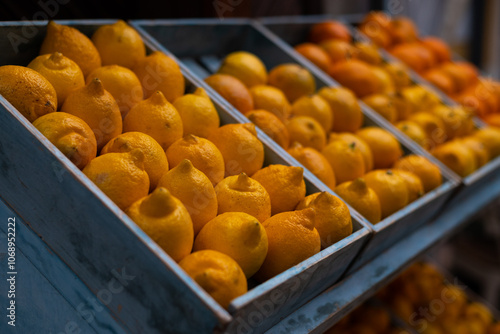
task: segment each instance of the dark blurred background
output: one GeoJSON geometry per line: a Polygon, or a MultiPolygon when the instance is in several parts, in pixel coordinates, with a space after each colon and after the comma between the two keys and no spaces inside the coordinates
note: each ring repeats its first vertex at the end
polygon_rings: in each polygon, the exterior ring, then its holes
{"type": "Polygon", "coordinates": [[[250,17],[296,15],[326,14],[341,15],[356,13],[365,13],[371,10],[384,10],[393,15],[403,15],[411,17],[417,24],[422,35],[434,35],[442,38],[450,44],[453,50],[474,63],[490,75],[498,79],[500,75],[499,61],[500,57],[500,1],[496,0],[271,0],[213,0],[165,1],[148,0],[136,1],[114,0],[31,0],[26,1],[4,0],[0,2],[0,21],[17,20],[78,19],[93,18],[149,19],[160,18],[197,18],[214,17],[222,19],[233,17],[250,17]]]}

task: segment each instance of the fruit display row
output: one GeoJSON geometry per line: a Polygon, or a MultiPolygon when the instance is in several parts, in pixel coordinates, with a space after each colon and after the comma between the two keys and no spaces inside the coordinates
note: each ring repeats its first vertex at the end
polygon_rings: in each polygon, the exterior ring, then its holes
{"type": "Polygon", "coordinates": [[[320,75],[299,63],[294,53],[289,53],[256,26],[245,21],[231,22],[215,26],[212,20],[184,21],[161,20],[151,24],[147,22],[133,22],[134,26],[148,34],[157,41],[159,47],[163,46],[204,80],[208,91],[212,90],[225,103],[230,105],[253,122],[265,133],[347,202],[373,225],[376,232],[384,230],[380,237],[374,237],[370,243],[372,249],[363,251],[373,257],[401,236],[432,216],[451,192],[454,182],[447,174],[441,175],[440,169],[431,161],[403,143],[392,132],[385,129],[364,112],[351,90],[336,85],[330,86],[320,75]],[[202,40],[211,42],[207,51],[190,49],[182,39],[177,38],[176,32],[184,30],[202,40]],[[235,42],[237,34],[247,35],[248,39],[235,42]],[[408,212],[419,213],[421,220],[408,212]]]}
{"type": "Polygon", "coordinates": [[[415,333],[434,334],[455,334],[459,333],[490,334],[499,333],[500,325],[497,312],[478,299],[468,288],[456,279],[450,279],[449,274],[443,274],[442,270],[428,262],[417,262],[401,274],[387,286],[377,293],[376,298],[369,300],[343,318],[336,324],[325,332],[329,334],[384,334],[388,333],[411,334],[415,333]]]}
{"type": "Polygon", "coordinates": [[[433,36],[421,37],[417,28],[412,20],[406,17],[391,17],[383,12],[371,12],[365,16],[358,28],[377,45],[387,50],[394,56],[400,59],[420,75],[455,101],[470,109],[487,123],[496,126],[500,126],[500,106],[498,98],[500,82],[481,76],[477,68],[471,63],[461,60],[456,60],[448,44],[441,39],[433,36]]]}
{"type": "MultiPolygon", "coordinates": [[[[285,23],[278,19],[263,19],[263,24],[286,41],[295,46],[295,50],[342,85],[351,89],[362,101],[412,140],[431,153],[461,178],[468,176],[476,171],[499,155],[499,132],[494,126],[478,129],[473,118],[474,110],[467,106],[449,105],[436,94],[420,83],[424,82],[411,72],[410,65],[389,57],[374,44],[364,39],[346,25],[338,21],[315,17],[305,18],[285,23]],[[291,31],[300,38],[291,35],[291,31]]],[[[373,22],[360,24],[360,29],[364,32],[370,33],[373,22]]],[[[418,53],[411,52],[412,56],[418,58],[418,53]]],[[[370,15],[364,21],[370,20],[370,15]]]]}
{"type": "Polygon", "coordinates": [[[369,229],[347,205],[323,186],[304,179],[304,168],[291,166],[268,145],[259,139],[254,123],[241,124],[216,103],[182,71],[175,59],[147,47],[137,32],[122,20],[112,24],[94,25],[92,35],[84,24],[86,35],[73,26],[49,22],[39,53],[25,65],[5,65],[0,67],[0,93],[28,121],[91,181],[225,310],[235,298],[268,298],[269,290],[280,287],[295,279],[305,286],[299,294],[299,301],[309,297],[310,289],[321,290],[336,282],[345,271],[369,236],[369,229]],[[317,283],[313,284],[306,269],[315,271],[317,283]],[[262,289],[246,297],[248,289],[256,286],[262,289]],[[302,263],[304,269],[288,270],[302,263]],[[279,280],[270,280],[280,274],[279,280]]]}
{"type": "MultiPolygon", "coordinates": [[[[68,172],[84,185],[89,179],[95,186],[89,190],[98,198],[106,197],[104,209],[116,215],[124,225],[118,228],[133,231],[138,240],[125,240],[133,245],[144,244],[159,259],[173,283],[165,284],[164,289],[172,289],[171,284],[182,284],[200,305],[198,309],[216,319],[220,326],[239,326],[234,320],[252,315],[262,302],[273,300],[277,289],[290,298],[274,300],[268,319],[260,319],[256,327],[266,328],[339,280],[354,262],[359,266],[437,214],[457,185],[455,178],[434,163],[434,158],[408,144],[396,133],[365,113],[352,88],[329,86],[316,71],[300,64],[295,58],[276,48],[265,34],[254,36],[261,49],[253,49],[251,43],[244,47],[227,37],[222,51],[213,51],[218,41],[199,35],[201,49],[180,48],[162,38],[182,40],[179,34],[166,34],[161,29],[168,26],[191,36],[189,29],[204,29],[203,25],[185,27],[180,20],[176,26],[155,22],[150,32],[139,21],[129,25],[121,20],[105,23],[48,23],[22,52],[10,54],[0,67],[0,94],[10,105],[1,101],[3,117],[24,118],[19,122],[44,144],[63,165],[63,172],[54,167],[54,175],[43,175],[57,188],[63,188],[64,173],[68,172]],[[212,45],[212,52],[205,52],[202,46],[212,45]],[[68,168],[65,159],[76,168],[68,168]]],[[[59,249],[89,247],[95,242],[102,248],[107,243],[100,238],[83,239],[87,244],[77,245],[73,237],[57,241],[59,249]]],[[[99,285],[86,268],[72,267],[98,290],[99,285]]],[[[156,307],[167,301],[185,308],[191,301],[170,298],[162,301],[156,298],[156,307]]],[[[244,22],[239,26],[256,29],[252,23],[244,22]]],[[[233,27],[226,23],[216,33],[233,27]]],[[[30,222],[35,231],[43,226],[30,222]]],[[[97,220],[88,224],[107,224],[97,220]]],[[[135,305],[122,306],[130,311],[135,305]]]]}
{"type": "Polygon", "coordinates": [[[479,299],[464,285],[455,278],[450,278],[450,276],[431,263],[425,262],[417,262],[404,272],[385,288],[378,293],[378,297],[382,300],[404,321],[416,332],[430,334],[452,334],[460,333],[495,334],[500,332],[500,319],[498,319],[498,311],[492,309],[479,299]]]}

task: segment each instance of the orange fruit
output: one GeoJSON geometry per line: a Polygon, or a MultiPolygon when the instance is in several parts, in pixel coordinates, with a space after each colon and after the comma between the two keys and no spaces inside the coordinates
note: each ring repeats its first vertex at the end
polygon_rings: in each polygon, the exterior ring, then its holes
{"type": "Polygon", "coordinates": [[[327,73],[342,85],[350,89],[355,93],[357,97],[362,98],[368,95],[374,94],[382,92],[383,88],[378,78],[372,69],[372,66],[356,59],[353,59],[345,61],[340,61],[332,65],[327,73]]]}
{"type": "Polygon", "coordinates": [[[241,174],[227,177],[216,185],[215,190],[217,195],[218,209],[218,215],[228,212],[243,212],[252,216],[262,223],[271,216],[271,204],[269,195],[264,187],[257,181],[249,177],[244,173],[241,174]]]}
{"type": "Polygon", "coordinates": [[[201,137],[206,138],[220,126],[220,119],[217,110],[203,88],[198,88],[191,94],[187,94],[176,99],[173,104],[182,119],[183,129],[183,134],[192,134],[201,137]]]}
{"type": "Polygon", "coordinates": [[[365,167],[365,173],[373,169],[373,156],[370,148],[366,142],[362,139],[356,135],[348,132],[343,132],[339,133],[330,133],[329,139],[328,143],[329,142],[340,139],[344,141],[349,144],[355,143],[354,144],[360,151],[363,156],[364,163],[365,167]]]}
{"type": "Polygon", "coordinates": [[[489,328],[487,333],[490,334],[499,334],[500,332],[500,322],[497,322],[497,323],[493,325],[489,328]]]}
{"type": "Polygon", "coordinates": [[[392,41],[396,44],[402,43],[406,43],[416,41],[418,38],[418,31],[411,19],[404,17],[398,17],[392,19],[389,23],[387,28],[391,36],[392,41]]]}
{"type": "Polygon", "coordinates": [[[171,194],[181,201],[189,213],[193,224],[195,237],[205,224],[212,219],[216,217],[218,208],[216,193],[211,182],[206,175],[194,167],[190,160],[185,159],[175,167],[174,167],[164,174],[158,183],[158,187],[166,188],[171,194]]]}
{"type": "Polygon", "coordinates": [[[72,92],[66,99],[60,110],[62,111],[77,116],[87,123],[95,134],[98,151],[111,139],[122,133],[123,125],[120,110],[116,101],[110,93],[105,90],[100,80],[96,78],[83,87],[72,92]]]}
{"type": "Polygon", "coordinates": [[[67,96],[74,90],[83,87],[85,83],[82,71],[78,65],[70,59],[57,52],[51,54],[47,54],[39,56],[30,62],[27,67],[32,69],[43,75],[51,84],[54,88],[56,92],[58,105],[62,106],[67,96]]]}
{"type": "Polygon", "coordinates": [[[477,67],[471,63],[470,62],[462,61],[456,61],[458,62],[454,62],[455,66],[466,74],[468,78],[468,85],[471,85],[476,84],[479,78],[479,71],[477,67]]]}
{"type": "Polygon", "coordinates": [[[308,208],[303,210],[279,213],[266,220],[263,224],[268,238],[268,251],[264,262],[255,276],[257,281],[262,282],[267,280],[296,265],[319,252],[321,248],[321,242],[319,234],[315,227],[315,209],[308,208]]]}
{"type": "Polygon", "coordinates": [[[421,126],[416,123],[412,121],[403,121],[398,123],[397,122],[396,126],[399,130],[405,134],[411,139],[421,146],[426,149],[428,148],[427,136],[421,126]]]}
{"type": "Polygon", "coordinates": [[[405,44],[400,44],[391,49],[390,52],[393,56],[401,60],[408,66],[418,73],[422,74],[427,70],[431,68],[435,65],[436,61],[433,53],[426,48],[420,44],[416,43],[403,43],[405,44]]]}
{"type": "Polygon", "coordinates": [[[379,83],[380,89],[379,89],[382,94],[390,94],[390,95],[394,94],[396,90],[395,85],[391,76],[385,69],[378,67],[372,67],[372,71],[373,73],[376,77],[379,83]]]}
{"type": "Polygon", "coordinates": [[[452,96],[456,91],[455,83],[448,75],[438,68],[434,68],[426,72],[423,76],[424,80],[425,79],[449,96],[452,96]]]}
{"type": "Polygon", "coordinates": [[[355,132],[363,125],[363,114],[355,96],[351,90],[341,87],[324,87],[319,90],[318,95],[328,103],[333,114],[333,124],[331,130],[337,132],[355,132]]]}
{"type": "Polygon", "coordinates": [[[255,109],[261,109],[266,110],[278,117],[281,121],[285,121],[289,116],[291,107],[286,97],[283,92],[279,89],[275,87],[266,85],[255,85],[250,90],[255,109]]]}
{"type": "Polygon", "coordinates": [[[208,139],[214,143],[220,151],[223,157],[225,164],[225,177],[239,174],[243,172],[248,175],[252,175],[263,166],[264,160],[264,147],[262,143],[257,137],[257,132],[253,123],[247,123],[245,124],[228,124],[221,127],[212,133],[208,139]]]}
{"type": "Polygon", "coordinates": [[[224,160],[221,153],[214,143],[207,139],[195,136],[196,135],[186,135],[173,143],[166,151],[166,153],[170,167],[172,168],[180,164],[185,159],[190,160],[194,167],[195,167],[202,172],[209,178],[214,186],[224,178],[224,160]]]}
{"type": "Polygon", "coordinates": [[[256,55],[243,51],[238,51],[230,54],[225,57],[217,73],[230,75],[240,80],[246,87],[250,88],[256,85],[264,85],[268,80],[267,71],[262,61],[256,55]]]}
{"type": "Polygon", "coordinates": [[[75,28],[69,26],[57,24],[53,21],[50,21],[47,26],[47,32],[40,50],[40,55],[49,54],[56,52],[62,53],[62,54],[75,62],[80,68],[85,78],[92,70],[101,66],[101,59],[98,51],[90,39],[75,28]]]}
{"type": "Polygon", "coordinates": [[[348,42],[341,40],[329,39],[331,40],[326,40],[322,42],[319,46],[328,54],[330,60],[330,64],[336,63],[336,62],[348,60],[357,56],[358,50],[352,45],[348,42]]]}
{"type": "Polygon", "coordinates": [[[157,91],[147,99],[140,102],[131,108],[124,119],[123,126],[125,132],[136,131],[146,133],[152,137],[166,150],[170,145],[183,136],[183,127],[182,120],[178,112],[173,105],[169,103],[161,91],[157,91]]]}
{"type": "Polygon", "coordinates": [[[409,75],[408,68],[402,63],[393,61],[383,65],[383,69],[389,74],[396,89],[396,90],[400,90],[405,87],[411,86],[411,79],[409,75]]]}
{"type": "Polygon", "coordinates": [[[330,142],[323,150],[322,153],[330,164],[334,172],[337,182],[340,183],[346,182],[362,176],[365,172],[365,163],[361,152],[353,141],[350,145],[343,140],[339,139],[330,142]]]}
{"type": "Polygon", "coordinates": [[[270,165],[261,169],[254,174],[252,178],[260,183],[265,188],[269,195],[271,200],[271,216],[281,212],[294,210],[298,203],[305,197],[306,191],[305,183],[303,177],[303,169],[300,167],[287,166],[281,165],[270,165]]]}
{"type": "Polygon", "coordinates": [[[366,15],[362,22],[360,26],[360,30],[366,35],[377,45],[383,48],[388,48],[392,43],[392,38],[389,32],[389,24],[391,19],[388,15],[383,12],[377,12],[373,11],[366,15]]]}
{"type": "Polygon", "coordinates": [[[462,68],[458,66],[454,63],[451,62],[443,64],[439,69],[448,76],[453,81],[456,91],[459,92],[463,90],[471,83],[470,78],[467,72],[460,69],[462,68]]]}
{"type": "Polygon", "coordinates": [[[90,161],[83,170],[83,173],[115,203],[120,209],[124,210],[130,206],[135,202],[148,195],[149,189],[149,179],[148,175],[144,170],[144,154],[138,149],[125,153],[111,153],[102,155],[90,161]]]}
{"type": "Polygon", "coordinates": [[[419,177],[415,174],[411,172],[403,170],[398,170],[396,169],[391,171],[399,176],[404,180],[408,190],[408,203],[412,202],[424,195],[424,190],[422,182],[419,177]]]}
{"type": "Polygon", "coordinates": [[[308,147],[304,147],[298,143],[293,143],[287,152],[325,184],[332,189],[336,186],[336,179],[333,170],[328,161],[320,152],[312,148],[308,147]]]}
{"type": "Polygon", "coordinates": [[[490,112],[491,112],[488,104],[484,100],[479,98],[476,93],[468,90],[467,90],[462,93],[456,97],[456,101],[465,107],[470,110],[477,116],[485,119],[490,112]]]}
{"type": "Polygon", "coordinates": [[[486,147],[479,139],[472,136],[468,136],[460,139],[460,144],[465,146],[471,150],[474,154],[476,159],[476,165],[478,168],[486,164],[490,159],[489,152],[486,147]]]}
{"type": "Polygon", "coordinates": [[[395,123],[398,117],[398,114],[394,104],[389,96],[381,94],[373,94],[375,95],[370,95],[363,98],[363,102],[366,104],[383,117],[391,123],[395,123]]]}
{"type": "Polygon", "coordinates": [[[369,42],[360,41],[354,43],[354,47],[356,48],[356,52],[355,57],[369,64],[374,65],[380,65],[382,62],[382,57],[379,52],[377,46],[369,42]]]}
{"type": "Polygon", "coordinates": [[[468,320],[466,321],[479,321],[483,326],[483,330],[487,328],[492,324],[493,320],[493,316],[490,310],[484,305],[478,302],[472,302],[466,306],[464,317],[468,320]]]}
{"type": "Polygon", "coordinates": [[[353,227],[349,209],[346,204],[337,197],[327,192],[318,192],[304,198],[297,206],[296,210],[300,210],[308,208],[314,208],[316,213],[315,222],[315,227],[320,236],[322,249],[330,246],[352,234],[353,227]]]}
{"type": "Polygon", "coordinates": [[[423,129],[426,134],[428,144],[424,145],[429,149],[431,149],[437,145],[444,143],[446,141],[447,137],[444,123],[440,118],[429,112],[419,112],[410,116],[409,120],[419,125],[423,129]]]}
{"type": "Polygon", "coordinates": [[[488,115],[482,119],[490,126],[500,128],[500,113],[496,114],[494,114],[488,115]]]}
{"type": "Polygon", "coordinates": [[[296,64],[291,63],[289,64],[282,64],[275,67],[270,71],[268,81],[269,85],[277,87],[284,93],[288,100],[292,103],[302,96],[314,94],[316,87],[316,83],[314,78],[308,70],[296,64]]]}
{"type": "Polygon", "coordinates": [[[208,249],[217,251],[229,256],[238,263],[247,278],[249,278],[255,274],[261,266],[264,261],[267,254],[268,246],[268,241],[266,231],[260,222],[255,217],[243,212],[227,212],[219,215],[207,223],[196,237],[194,245],[194,252],[208,249]]]}
{"type": "Polygon", "coordinates": [[[238,79],[229,75],[223,74],[214,74],[204,79],[204,81],[236,109],[244,114],[254,109],[254,105],[252,97],[247,87],[238,79]]]}
{"type": "Polygon", "coordinates": [[[313,95],[311,96],[304,96],[298,99],[293,103],[292,107],[291,112],[293,116],[308,116],[313,118],[322,125],[325,132],[330,131],[334,121],[333,117],[333,113],[331,109],[329,104],[321,96],[317,95],[313,95]]]}
{"type": "Polygon", "coordinates": [[[53,112],[40,117],[33,122],[34,126],[72,162],[79,168],[83,169],[90,161],[96,157],[97,147],[95,137],[89,126],[81,119],[73,115],[62,112],[53,112]]]}
{"type": "Polygon", "coordinates": [[[404,179],[390,170],[375,170],[366,174],[364,177],[366,184],[376,193],[381,205],[381,209],[382,219],[386,218],[404,207],[409,203],[409,196],[407,187],[404,179]]]}
{"type": "Polygon", "coordinates": [[[293,116],[286,124],[286,125],[290,138],[291,143],[297,142],[306,147],[310,147],[320,151],[323,149],[326,143],[326,135],[324,130],[320,123],[313,118],[306,116],[293,116]]]}
{"type": "Polygon", "coordinates": [[[109,141],[101,150],[101,155],[114,152],[117,153],[122,153],[129,152],[135,149],[139,149],[144,154],[144,169],[149,176],[150,184],[150,191],[154,190],[163,174],[167,172],[169,168],[169,166],[165,152],[159,144],[153,138],[146,134],[139,132],[128,132],[121,134],[109,141]]]}
{"type": "Polygon", "coordinates": [[[398,169],[411,172],[418,176],[422,182],[424,189],[426,193],[436,188],[442,184],[442,179],[440,171],[438,167],[434,164],[424,157],[412,154],[404,157],[398,160],[394,165],[394,169],[398,169]]]}
{"type": "Polygon", "coordinates": [[[377,127],[365,127],[357,132],[356,135],[366,142],[370,149],[373,155],[374,167],[375,169],[390,168],[403,154],[401,147],[397,139],[388,131],[377,127]]]}
{"type": "Polygon", "coordinates": [[[373,189],[369,188],[363,178],[357,178],[352,181],[345,182],[339,185],[335,189],[335,193],[350,205],[371,223],[374,224],[378,223],[381,219],[381,208],[379,199],[373,189]]]}
{"type": "Polygon", "coordinates": [[[155,190],[149,195],[133,203],[126,211],[127,215],[173,259],[178,262],[191,253],[194,238],[192,221],[188,212],[180,200],[174,197],[167,189],[160,187],[155,190]]]}
{"type": "Polygon", "coordinates": [[[155,91],[161,91],[166,99],[171,103],[184,94],[185,88],[185,83],[183,75],[176,61],[159,51],[155,51],[145,57],[137,60],[132,69],[137,76],[142,85],[145,99],[149,98],[157,92],[155,91]]]}
{"type": "Polygon", "coordinates": [[[423,46],[430,50],[434,55],[438,62],[447,62],[451,60],[451,52],[447,44],[442,40],[436,37],[429,36],[424,38],[420,40],[423,46]]]}
{"type": "Polygon", "coordinates": [[[185,257],[178,265],[218,303],[224,308],[228,308],[231,301],[247,292],[247,281],[244,273],[236,261],[224,254],[213,250],[202,250],[191,254],[185,257]]]}
{"type": "Polygon", "coordinates": [[[330,64],[330,59],[327,53],[320,47],[312,43],[302,43],[294,47],[295,51],[302,55],[322,70],[325,71],[327,70],[330,64]]]}
{"type": "Polygon", "coordinates": [[[87,77],[86,84],[96,78],[100,79],[105,89],[110,93],[117,102],[121,112],[122,116],[125,116],[129,110],[143,99],[143,90],[140,82],[134,72],[127,68],[116,65],[114,65],[100,67],[92,71],[87,77]]]}
{"type": "Polygon", "coordinates": [[[254,110],[246,114],[246,116],[250,121],[256,125],[265,133],[279,145],[285,149],[287,149],[289,145],[290,139],[288,131],[286,127],[280,119],[272,113],[266,110],[254,110]]]}
{"type": "Polygon", "coordinates": [[[0,94],[16,108],[28,121],[33,122],[39,117],[57,110],[57,97],[55,89],[47,79],[39,73],[34,70],[20,66],[7,65],[5,66],[0,66],[0,94]]]}
{"type": "Polygon", "coordinates": [[[418,85],[411,85],[413,86],[406,87],[401,90],[400,93],[402,97],[407,104],[411,106],[411,110],[410,114],[417,113],[415,112],[423,111],[427,112],[435,106],[440,104],[441,102],[438,96],[428,90],[422,86],[418,85]]]}
{"type": "Polygon", "coordinates": [[[456,141],[451,141],[446,143],[445,143],[438,146],[432,150],[432,154],[449,168],[461,177],[465,177],[473,172],[477,169],[475,153],[472,150],[456,141]]]}
{"type": "Polygon", "coordinates": [[[440,105],[433,108],[432,113],[438,117],[442,120],[446,134],[446,140],[450,140],[458,137],[462,137],[467,135],[471,133],[474,129],[474,123],[471,115],[464,107],[460,106],[450,107],[444,105],[440,105]]]}
{"type": "Polygon", "coordinates": [[[133,68],[138,61],[143,59],[146,55],[146,49],[141,37],[137,31],[131,27],[123,20],[118,20],[113,24],[103,25],[96,30],[92,36],[92,41],[98,50],[102,60],[102,65],[119,65],[130,69],[133,68]]]}
{"type": "Polygon", "coordinates": [[[414,112],[413,107],[408,101],[406,101],[400,92],[397,92],[397,93],[389,95],[390,98],[397,112],[397,120],[400,121],[404,121],[408,119],[413,112],[414,112]]]}
{"type": "Polygon", "coordinates": [[[498,92],[493,81],[486,79],[482,79],[474,85],[470,86],[466,91],[473,91],[475,95],[479,99],[484,102],[487,108],[489,113],[495,113],[499,111],[500,105],[500,99],[497,94],[498,92]]]}
{"type": "Polygon", "coordinates": [[[319,43],[325,40],[336,39],[342,40],[346,42],[351,42],[351,35],[349,29],[343,24],[339,22],[335,21],[327,21],[321,23],[315,24],[311,29],[309,35],[309,40],[314,43],[319,43]]]}

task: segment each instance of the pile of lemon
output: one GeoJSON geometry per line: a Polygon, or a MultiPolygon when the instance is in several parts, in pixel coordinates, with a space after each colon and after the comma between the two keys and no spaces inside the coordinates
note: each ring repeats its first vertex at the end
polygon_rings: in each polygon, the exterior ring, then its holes
{"type": "Polygon", "coordinates": [[[90,39],[75,28],[50,22],[39,55],[26,66],[0,66],[0,93],[92,181],[223,307],[227,307],[231,300],[247,291],[247,278],[254,277],[260,283],[282,272],[351,234],[353,229],[349,210],[341,200],[327,192],[307,195],[302,168],[279,165],[264,166],[264,146],[258,138],[254,123],[221,125],[217,110],[202,87],[186,95],[183,74],[174,60],[160,52],[148,54],[140,35],[123,21],[98,28],[90,39]]]}
{"type": "MultiPolygon", "coordinates": [[[[382,12],[371,12],[366,17],[360,28],[366,33],[379,45],[388,48],[387,37],[397,44],[408,40],[400,36],[405,34],[412,42],[398,45],[409,47],[408,52],[394,54],[411,67],[416,63],[426,63],[428,59],[423,54],[431,52],[434,65],[443,64],[443,71],[454,79],[473,86],[462,100],[463,106],[450,106],[443,104],[437,95],[412,80],[407,66],[400,62],[392,61],[386,62],[380,54],[376,45],[369,42],[353,41],[349,29],[342,23],[335,21],[327,21],[313,25],[310,30],[309,42],[296,45],[295,50],[331,76],[341,84],[354,92],[356,96],[421,146],[427,150],[461,177],[467,176],[500,154],[500,131],[492,122],[490,127],[477,131],[472,117],[475,109],[484,104],[492,104],[496,110],[500,102],[497,97],[500,85],[484,80],[480,81],[477,77],[477,69],[472,69],[472,76],[468,78],[467,74],[473,64],[450,62],[450,52],[447,46],[439,42],[436,48],[434,39],[425,39],[418,41],[416,27],[406,18],[391,19],[382,12]],[[418,49],[424,49],[422,54],[418,49]]],[[[433,84],[444,82],[441,73],[439,82],[431,79],[436,78],[434,72],[432,78],[427,77],[433,84]]]]}
{"type": "Polygon", "coordinates": [[[448,281],[434,265],[424,262],[418,262],[405,271],[391,284],[379,292],[378,296],[388,304],[399,317],[418,332],[432,334],[459,334],[463,333],[486,334],[500,334],[500,322],[496,321],[490,310],[481,303],[470,299],[461,287],[448,281]]]}
{"type": "Polygon", "coordinates": [[[355,95],[350,89],[339,87],[323,87],[316,93],[316,84],[314,78],[308,70],[296,64],[281,64],[268,71],[262,61],[256,56],[248,52],[240,51],[229,54],[223,61],[217,73],[204,79],[209,85],[315,175],[372,223],[376,223],[396,212],[426,193],[441,185],[442,179],[439,168],[422,156],[410,155],[403,157],[403,151],[399,142],[391,133],[381,128],[369,126],[363,128],[363,113],[355,95]]]}

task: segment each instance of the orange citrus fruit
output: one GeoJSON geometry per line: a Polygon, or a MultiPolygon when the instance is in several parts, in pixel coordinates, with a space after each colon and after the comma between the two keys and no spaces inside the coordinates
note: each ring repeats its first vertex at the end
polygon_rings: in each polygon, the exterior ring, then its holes
{"type": "Polygon", "coordinates": [[[217,73],[230,75],[240,80],[246,87],[250,88],[256,85],[261,85],[266,84],[268,78],[266,68],[262,61],[258,57],[251,53],[243,51],[239,51],[228,54],[224,59],[217,73]]]}
{"type": "Polygon", "coordinates": [[[303,177],[303,169],[299,167],[286,166],[282,165],[270,165],[258,171],[251,177],[263,186],[269,194],[271,202],[271,216],[281,212],[294,210],[298,203],[305,197],[306,191],[305,183],[303,177]]]}
{"type": "Polygon", "coordinates": [[[318,95],[324,99],[328,103],[333,114],[333,124],[330,130],[337,132],[355,132],[363,125],[363,114],[355,96],[351,90],[341,87],[324,87],[319,90],[318,95]]]}
{"type": "Polygon", "coordinates": [[[62,112],[56,112],[47,114],[35,120],[32,124],[73,163],[82,170],[90,161],[96,157],[97,151],[97,147],[95,137],[89,126],[81,119],[73,115],[62,112]]]}
{"type": "Polygon", "coordinates": [[[276,66],[270,71],[268,81],[269,85],[276,87],[282,91],[290,102],[292,103],[299,98],[305,95],[309,95],[314,94],[316,87],[315,79],[308,70],[296,64],[289,63],[291,64],[284,64],[276,66]]]}
{"type": "Polygon", "coordinates": [[[207,222],[216,217],[218,208],[216,193],[211,182],[206,175],[194,167],[190,161],[186,159],[164,174],[158,183],[158,187],[164,187],[174,196],[182,202],[189,213],[193,223],[194,235],[197,235],[202,228],[207,222]]]}
{"type": "Polygon", "coordinates": [[[247,278],[253,276],[261,266],[267,254],[268,244],[266,230],[256,218],[244,212],[226,212],[218,216],[207,223],[196,237],[194,245],[194,252],[208,249],[217,251],[229,256],[236,261],[243,271],[247,278]]]}
{"type": "Polygon", "coordinates": [[[313,95],[311,96],[304,96],[298,99],[293,103],[292,107],[291,112],[293,116],[306,116],[314,118],[323,128],[326,133],[332,128],[334,120],[334,115],[328,103],[321,96],[317,95],[313,95]]]}
{"type": "Polygon", "coordinates": [[[290,137],[287,128],[279,118],[269,111],[260,109],[261,110],[253,110],[246,114],[247,118],[258,127],[280,146],[285,149],[289,148],[290,137]]]}
{"type": "Polygon", "coordinates": [[[177,110],[172,104],[168,102],[162,92],[158,91],[147,99],[140,102],[130,109],[125,118],[123,123],[125,132],[136,131],[146,133],[152,137],[166,150],[170,145],[183,136],[183,127],[182,120],[177,110]]]}
{"type": "Polygon", "coordinates": [[[306,116],[293,116],[286,124],[289,135],[291,143],[297,142],[306,147],[310,147],[320,151],[323,149],[326,143],[326,135],[324,130],[320,123],[313,118],[306,116]]]}
{"type": "Polygon", "coordinates": [[[356,135],[365,141],[370,148],[373,155],[375,169],[390,168],[403,154],[401,146],[397,139],[389,132],[387,130],[376,127],[365,127],[357,132],[356,135]]]}
{"type": "Polygon", "coordinates": [[[178,262],[191,253],[194,238],[192,221],[188,212],[180,200],[176,198],[165,188],[159,187],[149,195],[133,203],[126,211],[127,215],[173,259],[178,262]]]}
{"type": "Polygon", "coordinates": [[[247,281],[244,273],[236,261],[224,254],[213,250],[202,250],[191,254],[185,257],[179,264],[182,269],[199,285],[217,302],[224,308],[228,308],[229,304],[233,299],[247,293],[247,281]]]}
{"type": "Polygon", "coordinates": [[[336,180],[334,172],[327,159],[318,151],[312,148],[308,147],[303,147],[300,143],[295,143],[286,151],[294,158],[329,187],[332,189],[336,186],[336,180]]]}
{"type": "Polygon", "coordinates": [[[416,155],[408,155],[398,160],[394,165],[394,169],[399,169],[411,172],[417,175],[421,179],[425,192],[428,192],[436,188],[442,184],[442,179],[440,171],[438,167],[434,164],[424,157],[416,155]]]}
{"type": "Polygon", "coordinates": [[[235,108],[242,113],[245,114],[254,109],[253,99],[247,87],[238,79],[232,76],[224,74],[214,74],[204,79],[205,82],[235,108]]]}
{"type": "Polygon", "coordinates": [[[30,62],[27,67],[32,69],[43,75],[52,85],[56,91],[58,104],[61,107],[67,96],[74,90],[83,87],[85,84],[83,74],[80,68],[75,62],[58,52],[51,54],[47,54],[39,56],[30,62]]]}
{"type": "Polygon", "coordinates": [[[266,85],[254,85],[250,90],[254,104],[255,109],[261,109],[266,110],[277,116],[280,120],[284,121],[288,118],[290,113],[291,107],[286,97],[283,92],[279,89],[275,87],[266,85]]]}
{"type": "Polygon", "coordinates": [[[268,251],[264,262],[255,276],[258,281],[262,282],[275,276],[319,252],[321,248],[321,240],[318,232],[315,227],[315,209],[310,208],[297,211],[283,212],[275,215],[268,219],[263,223],[268,239],[268,251]]]}
{"type": "Polygon", "coordinates": [[[382,219],[387,217],[401,209],[407,205],[409,201],[408,191],[405,180],[400,176],[394,173],[390,170],[374,170],[374,171],[367,173],[364,177],[366,184],[376,193],[381,205],[381,209],[382,219]]]}
{"type": "Polygon", "coordinates": [[[144,169],[148,174],[150,182],[150,191],[154,190],[163,174],[167,172],[169,168],[169,166],[165,152],[159,144],[153,138],[146,134],[139,132],[126,132],[110,140],[101,150],[101,155],[113,152],[120,153],[130,152],[131,150],[138,149],[144,154],[144,169]]]}
{"type": "Polygon", "coordinates": [[[367,185],[363,178],[357,178],[352,181],[345,182],[339,185],[334,189],[336,194],[337,194],[370,222],[374,224],[378,223],[381,219],[381,206],[377,194],[370,188],[367,185]]]}
{"type": "Polygon", "coordinates": [[[336,179],[339,184],[345,182],[353,180],[358,177],[361,177],[365,172],[365,164],[363,155],[354,142],[349,144],[343,140],[339,139],[330,142],[321,152],[330,164],[334,172],[336,179]]]}
{"type": "Polygon", "coordinates": [[[246,175],[245,172],[241,174],[225,178],[216,185],[215,190],[217,197],[219,215],[228,212],[243,212],[255,217],[258,221],[262,223],[271,216],[271,201],[269,195],[264,187],[260,183],[246,175]]]}

